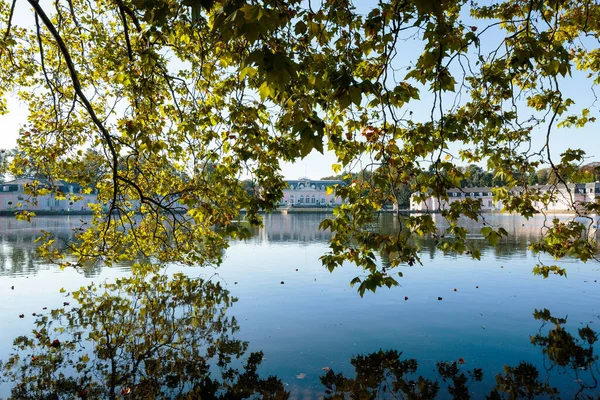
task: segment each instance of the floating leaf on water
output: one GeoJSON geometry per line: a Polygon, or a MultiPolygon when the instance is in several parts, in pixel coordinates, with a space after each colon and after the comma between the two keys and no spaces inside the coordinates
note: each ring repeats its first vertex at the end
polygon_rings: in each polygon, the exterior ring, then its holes
{"type": "Polygon", "coordinates": [[[284,281],[281,281],[282,286],[284,283],[284,281]]]}
{"type": "Polygon", "coordinates": [[[458,364],[465,364],[466,362],[464,358],[463,357],[459,357],[457,361],[458,361],[458,364]]]}
{"type": "Polygon", "coordinates": [[[442,299],[442,297],[438,297],[438,301],[441,301],[442,299]]]}
{"type": "Polygon", "coordinates": [[[298,379],[303,379],[307,376],[306,375],[305,373],[299,373],[301,374],[297,374],[296,377],[298,379]]]}
{"type": "Polygon", "coordinates": [[[323,367],[322,370],[327,371],[328,371],[332,368],[328,367],[323,367]]]}

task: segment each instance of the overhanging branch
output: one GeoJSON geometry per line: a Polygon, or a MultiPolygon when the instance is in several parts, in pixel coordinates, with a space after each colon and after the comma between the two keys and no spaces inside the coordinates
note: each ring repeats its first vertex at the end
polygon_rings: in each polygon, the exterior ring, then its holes
{"type": "Polygon", "coordinates": [[[37,0],[27,0],[54,38],[59,49],[66,63],[76,96],[79,98],[93,122],[99,130],[102,136],[106,142],[111,154],[112,159],[113,199],[109,212],[109,216],[116,203],[118,188],[118,154],[110,134],[98,117],[89,101],[83,92],[76,68],[70,55],[70,52],[60,34],[37,0]]]}

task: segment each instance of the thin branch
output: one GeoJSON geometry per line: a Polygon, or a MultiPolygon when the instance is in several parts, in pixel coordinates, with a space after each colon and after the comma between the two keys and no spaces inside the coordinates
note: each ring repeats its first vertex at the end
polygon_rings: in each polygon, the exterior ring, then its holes
{"type": "Polygon", "coordinates": [[[7,28],[4,36],[4,40],[5,40],[9,37],[12,24],[12,20],[14,13],[15,6],[16,4],[16,0],[13,0],[11,6],[10,12],[7,24],[7,28]]]}
{"type": "Polygon", "coordinates": [[[122,8],[119,4],[119,10],[121,18],[123,22],[124,34],[126,42],[128,55],[130,63],[131,62],[133,62],[133,53],[130,40],[128,26],[125,14],[123,7],[122,8]]]}
{"type": "Polygon", "coordinates": [[[116,0],[116,2],[119,7],[121,11],[125,13],[130,17],[134,24],[138,33],[142,31],[141,25],[138,19],[133,10],[128,7],[124,4],[122,0],[116,0]]]}
{"type": "Polygon", "coordinates": [[[54,112],[57,117],[57,120],[55,126],[55,130],[59,129],[58,128],[58,123],[59,113],[57,108],[56,99],[56,95],[54,91],[53,85],[49,77],[46,67],[45,63],[45,59],[42,40],[40,27],[39,23],[39,19],[37,14],[35,14],[36,34],[38,42],[40,58],[40,61],[44,77],[52,95],[53,105],[54,112]]]}

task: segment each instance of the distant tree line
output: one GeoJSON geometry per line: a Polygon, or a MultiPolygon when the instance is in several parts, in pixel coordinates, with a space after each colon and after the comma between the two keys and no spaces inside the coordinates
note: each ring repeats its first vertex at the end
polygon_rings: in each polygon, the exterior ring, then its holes
{"type": "MultiPolygon", "coordinates": [[[[460,167],[465,177],[461,180],[461,187],[465,188],[476,187],[487,187],[504,186],[506,183],[502,176],[495,175],[493,172],[487,171],[475,164],[464,167],[460,167]]],[[[568,183],[586,183],[595,182],[600,180],[600,162],[595,162],[580,166],[572,165],[570,171],[566,174],[563,173],[562,176],[568,176],[568,183]]],[[[530,185],[551,185],[559,183],[556,172],[551,168],[542,168],[532,173],[528,173],[523,176],[517,172],[514,173],[518,177],[521,175],[519,180],[530,185]]]]}

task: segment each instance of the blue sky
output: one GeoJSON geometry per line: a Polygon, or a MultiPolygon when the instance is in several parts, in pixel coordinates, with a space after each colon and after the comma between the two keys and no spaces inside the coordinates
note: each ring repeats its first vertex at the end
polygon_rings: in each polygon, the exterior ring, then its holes
{"type": "MultiPolygon", "coordinates": [[[[573,71],[573,78],[563,79],[562,88],[565,96],[572,98],[576,103],[573,111],[592,106],[590,116],[598,118],[596,122],[588,124],[585,128],[578,129],[574,128],[554,129],[551,139],[551,146],[553,158],[558,158],[559,154],[568,148],[581,148],[586,151],[589,161],[600,161],[600,134],[599,129],[600,119],[594,93],[591,86],[591,80],[585,79],[585,74],[578,71],[573,71]]],[[[330,166],[338,161],[332,152],[326,151],[324,155],[314,151],[305,158],[294,163],[282,163],[282,174],[289,179],[296,179],[304,176],[316,179],[325,176],[335,174],[330,166]]],[[[8,97],[10,113],[0,117],[0,124],[2,131],[0,138],[0,148],[10,148],[15,147],[19,129],[26,120],[27,114],[26,106],[20,103],[13,97],[8,97]]],[[[402,79],[403,71],[414,62],[421,51],[422,42],[413,38],[398,43],[400,58],[395,66],[400,70],[398,78],[402,79]]],[[[430,114],[432,97],[425,92],[421,92],[421,101],[411,103],[408,108],[413,114],[416,119],[425,119],[430,114]]],[[[24,2],[18,2],[15,19],[18,24],[30,24],[33,18],[24,2]]],[[[532,131],[533,137],[532,144],[534,149],[540,148],[545,140],[546,130],[542,128],[532,131]]],[[[490,30],[482,39],[484,46],[488,43],[498,43],[502,37],[498,30],[490,30]]],[[[474,21],[466,17],[466,24],[478,26],[480,31],[486,25],[479,21],[474,21]]],[[[361,5],[358,11],[366,13],[370,2],[357,2],[361,5]]],[[[454,146],[451,151],[456,152],[460,147],[454,146]]]]}

